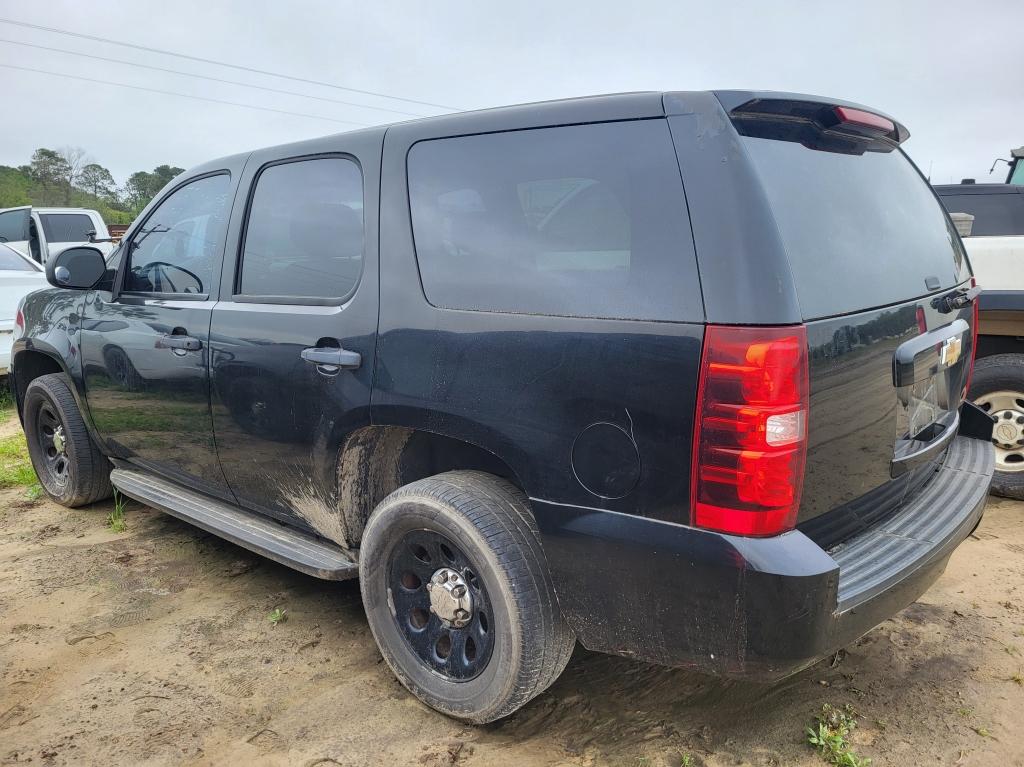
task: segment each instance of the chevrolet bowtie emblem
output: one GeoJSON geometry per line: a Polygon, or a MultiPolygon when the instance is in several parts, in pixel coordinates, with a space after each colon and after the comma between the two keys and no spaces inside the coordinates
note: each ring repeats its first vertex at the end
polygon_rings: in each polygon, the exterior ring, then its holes
{"type": "Polygon", "coordinates": [[[962,349],[962,340],[960,335],[945,339],[940,348],[940,363],[945,366],[952,366],[959,360],[962,349]]]}

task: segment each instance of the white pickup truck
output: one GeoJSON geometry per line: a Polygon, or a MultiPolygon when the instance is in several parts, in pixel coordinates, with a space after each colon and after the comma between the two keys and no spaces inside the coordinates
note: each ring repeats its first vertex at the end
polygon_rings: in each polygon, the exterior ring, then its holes
{"type": "Polygon", "coordinates": [[[993,436],[996,452],[996,474],[991,488],[998,494],[1024,499],[1024,186],[1013,184],[967,184],[935,186],[935,190],[957,225],[968,253],[977,283],[983,289],[979,301],[978,349],[969,396],[977,404],[989,412],[995,422],[993,436]]]}
{"type": "Polygon", "coordinates": [[[106,225],[97,211],[83,208],[36,208],[28,206],[0,210],[0,243],[4,243],[41,264],[45,264],[48,258],[72,246],[93,245],[107,255],[113,251],[113,245],[106,225]]]}

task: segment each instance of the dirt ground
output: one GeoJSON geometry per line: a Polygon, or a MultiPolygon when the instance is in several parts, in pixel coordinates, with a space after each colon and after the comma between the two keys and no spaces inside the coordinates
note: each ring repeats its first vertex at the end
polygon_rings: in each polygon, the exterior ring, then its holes
{"type": "Polygon", "coordinates": [[[804,743],[804,729],[824,703],[854,706],[860,717],[853,748],[876,765],[1024,765],[1020,728],[1024,721],[1024,503],[992,500],[981,528],[955,554],[945,575],[920,601],[867,635],[846,652],[774,687],[725,682],[587,652],[579,647],[565,673],[551,689],[508,720],[484,727],[464,726],[431,712],[406,693],[382,662],[363,616],[357,583],[325,583],[291,571],[138,504],[128,504],[126,533],[113,533],[104,523],[112,504],[71,511],[46,501],[28,501],[24,488],[0,491],[0,764],[49,765],[445,765],[535,767],[541,765],[821,765],[823,760],[804,743]],[[274,626],[267,616],[279,607],[288,619],[274,626]]]}

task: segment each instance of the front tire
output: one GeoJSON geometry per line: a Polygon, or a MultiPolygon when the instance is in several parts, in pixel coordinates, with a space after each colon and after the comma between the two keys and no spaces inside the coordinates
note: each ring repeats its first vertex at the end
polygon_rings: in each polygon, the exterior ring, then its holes
{"type": "Polygon", "coordinates": [[[111,497],[110,463],[91,439],[72,392],[67,378],[62,374],[48,374],[35,379],[28,386],[24,400],[23,422],[31,460],[41,485],[49,496],[62,505],[73,508],[93,503],[111,497]]]}
{"type": "Polygon", "coordinates": [[[559,612],[538,533],[524,494],[509,482],[479,471],[452,471],[409,484],[386,497],[369,518],[360,549],[361,590],[369,624],[382,655],[400,681],[425,704],[450,716],[478,724],[506,717],[551,685],[567,664],[576,640],[559,612]]]}
{"type": "Polygon", "coordinates": [[[1024,354],[1000,354],[978,360],[975,365],[969,394],[969,398],[993,417],[994,424],[993,439],[996,455],[996,469],[991,488],[993,494],[1009,498],[1024,499],[1024,354]]]}

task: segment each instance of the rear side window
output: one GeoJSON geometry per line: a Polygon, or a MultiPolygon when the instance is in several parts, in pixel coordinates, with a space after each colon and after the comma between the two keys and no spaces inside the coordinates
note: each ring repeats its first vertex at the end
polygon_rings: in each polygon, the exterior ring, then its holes
{"type": "Polygon", "coordinates": [[[30,215],[27,209],[17,209],[0,213],[0,242],[9,242],[28,241],[30,236],[28,228],[30,215]]]}
{"type": "Polygon", "coordinates": [[[341,158],[318,158],[269,166],[259,174],[250,206],[241,262],[239,293],[246,296],[328,299],[343,300],[352,294],[360,278],[363,260],[363,208],[361,171],[354,161],[341,158]]]}
{"type": "Polygon", "coordinates": [[[503,312],[655,320],[680,320],[693,315],[693,307],[684,306],[692,278],[692,254],[685,202],[667,124],[661,120],[541,129],[424,141],[413,146],[408,157],[410,203],[417,256],[425,295],[437,307],[503,312]]]}
{"type": "Polygon", "coordinates": [[[811,149],[791,141],[746,136],[742,138],[767,195],[788,256],[804,319],[814,319],[892,304],[955,286],[967,277],[961,245],[930,187],[900,150],[881,152],[868,151],[858,155],[811,149]]]}
{"type": "Polygon", "coordinates": [[[948,211],[971,214],[975,217],[973,222],[970,236],[1001,236],[1024,235],[1024,194],[1013,193],[983,194],[944,195],[940,198],[948,211]]]}
{"type": "Polygon", "coordinates": [[[42,226],[47,242],[89,242],[89,232],[95,232],[96,228],[91,218],[84,214],[41,214],[42,226]]]}

